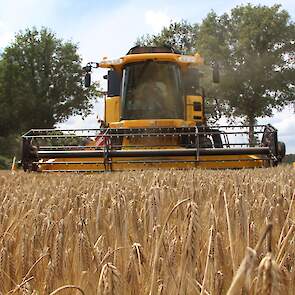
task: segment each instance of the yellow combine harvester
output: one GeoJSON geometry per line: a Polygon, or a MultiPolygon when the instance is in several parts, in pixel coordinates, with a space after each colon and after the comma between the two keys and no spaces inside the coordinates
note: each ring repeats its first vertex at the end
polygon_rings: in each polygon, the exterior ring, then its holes
{"type": "MultiPolygon", "coordinates": [[[[64,130],[50,129],[33,129],[23,135],[22,159],[21,163],[24,170],[46,172],[59,171],[80,171],[84,172],[105,171],[115,171],[156,168],[236,168],[267,167],[276,165],[284,156],[284,144],[278,142],[276,129],[269,125],[261,125],[251,128],[251,136],[249,136],[249,126],[207,126],[205,112],[205,97],[204,92],[200,86],[200,73],[199,68],[204,62],[199,55],[192,56],[182,55],[170,47],[137,47],[130,49],[126,56],[116,60],[104,60],[99,63],[89,63],[86,67],[85,86],[90,86],[92,68],[110,68],[107,75],[108,89],[105,104],[104,120],[99,128],[95,129],[64,130]],[[249,143],[249,138],[255,139],[249,143]]],[[[213,68],[213,82],[218,82],[219,78],[218,67],[213,68]]]]}

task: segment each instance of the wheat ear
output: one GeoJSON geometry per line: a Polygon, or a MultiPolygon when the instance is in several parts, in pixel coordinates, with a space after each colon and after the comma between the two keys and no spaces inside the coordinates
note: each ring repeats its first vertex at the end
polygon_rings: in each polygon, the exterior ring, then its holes
{"type": "Polygon", "coordinates": [[[229,289],[227,293],[227,295],[236,295],[240,294],[241,290],[245,286],[245,282],[248,282],[250,278],[251,273],[254,266],[254,264],[257,254],[256,256],[256,251],[248,247],[247,247],[245,256],[241,264],[236,273],[229,289]]]}

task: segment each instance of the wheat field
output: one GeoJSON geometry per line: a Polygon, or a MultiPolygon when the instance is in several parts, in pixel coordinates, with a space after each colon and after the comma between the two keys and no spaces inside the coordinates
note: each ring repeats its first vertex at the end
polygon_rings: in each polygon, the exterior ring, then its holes
{"type": "Polygon", "coordinates": [[[200,294],[204,295],[227,294],[295,294],[295,203],[295,169],[290,166],[256,170],[210,171],[191,170],[187,171],[143,171],[107,174],[80,175],[76,174],[46,174],[0,173],[0,294],[175,294],[200,294]]]}

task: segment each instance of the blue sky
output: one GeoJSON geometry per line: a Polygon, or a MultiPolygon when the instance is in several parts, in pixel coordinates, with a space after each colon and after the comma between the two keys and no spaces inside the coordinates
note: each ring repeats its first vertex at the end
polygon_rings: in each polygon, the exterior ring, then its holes
{"type": "MultiPolygon", "coordinates": [[[[284,0],[280,1],[266,0],[255,0],[249,1],[231,0],[227,1],[217,0],[202,1],[198,0],[151,0],[147,1],[133,0],[114,1],[86,0],[0,0],[0,48],[7,46],[17,31],[34,26],[38,27],[45,26],[50,28],[61,38],[71,40],[79,44],[79,51],[85,61],[99,61],[104,57],[115,58],[125,54],[134,43],[137,37],[147,33],[151,34],[159,32],[163,26],[168,25],[172,21],[187,20],[191,22],[199,22],[213,9],[219,14],[230,11],[234,6],[249,3],[267,5],[280,4],[289,12],[294,22],[295,18],[295,0],[284,0]]],[[[280,138],[287,143],[287,151],[295,153],[295,137],[293,129],[295,125],[295,114],[293,108],[287,108],[282,112],[278,112],[271,118],[260,120],[261,123],[269,122],[279,129],[280,138]]],[[[94,109],[94,114],[84,121],[79,118],[72,118],[62,126],[71,127],[96,127],[95,119],[96,115],[102,116],[102,102],[98,102],[94,109]]],[[[105,73],[101,72],[97,77],[98,79],[105,73]]]]}

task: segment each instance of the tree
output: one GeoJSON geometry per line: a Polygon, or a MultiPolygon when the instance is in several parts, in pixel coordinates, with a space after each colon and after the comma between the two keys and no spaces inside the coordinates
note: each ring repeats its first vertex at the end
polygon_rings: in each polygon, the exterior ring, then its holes
{"type": "MultiPolygon", "coordinates": [[[[257,118],[273,115],[273,109],[282,109],[285,105],[295,101],[294,95],[295,87],[294,81],[295,71],[294,55],[295,51],[295,27],[287,11],[281,9],[280,5],[275,5],[271,7],[263,6],[253,6],[249,4],[244,6],[239,6],[233,9],[230,14],[224,14],[219,17],[213,12],[209,13],[201,25],[198,37],[198,47],[201,54],[206,58],[207,62],[218,61],[222,71],[222,81],[219,88],[221,98],[225,99],[227,103],[227,116],[241,117],[250,127],[250,136],[257,118]]],[[[251,135],[250,142],[255,139],[251,135]]]]}
{"type": "Polygon", "coordinates": [[[170,24],[168,28],[164,27],[162,31],[157,35],[145,35],[138,38],[135,45],[148,46],[159,46],[168,45],[178,50],[184,54],[192,54],[196,53],[196,45],[198,30],[198,24],[191,24],[186,21],[182,20],[181,22],[175,22],[170,24]]]}
{"type": "Polygon", "coordinates": [[[286,155],[286,156],[283,160],[284,163],[291,163],[289,164],[295,163],[295,154],[290,154],[286,155]]]}
{"type": "Polygon", "coordinates": [[[77,46],[71,42],[66,42],[58,38],[50,30],[43,28],[39,31],[33,27],[17,34],[13,43],[4,49],[0,63],[0,136],[5,137],[11,134],[18,134],[32,128],[52,128],[58,123],[65,121],[69,116],[78,114],[85,115],[90,113],[93,100],[98,91],[96,85],[89,89],[83,88],[83,71],[81,65],[81,58],[77,52],[77,46]]]}
{"type": "MultiPolygon", "coordinates": [[[[204,58],[207,65],[218,62],[221,72],[221,82],[218,86],[214,86],[209,79],[204,79],[207,95],[217,100],[220,107],[220,111],[229,118],[242,118],[245,124],[253,126],[258,118],[272,115],[274,109],[281,109],[286,105],[295,101],[295,87],[294,83],[295,71],[295,27],[287,11],[281,9],[280,5],[275,5],[271,7],[263,6],[253,6],[249,4],[244,6],[239,6],[231,10],[231,13],[217,16],[215,12],[210,12],[200,25],[183,22],[179,24],[175,23],[164,29],[160,34],[152,36],[144,36],[138,39],[142,45],[161,45],[167,43],[180,49],[184,49],[184,53],[194,53],[198,50],[204,58]],[[180,46],[181,40],[185,40],[182,47],[180,46]]],[[[210,116],[216,117],[216,109],[210,116]]],[[[208,66],[204,72],[208,74],[208,66]]]]}

